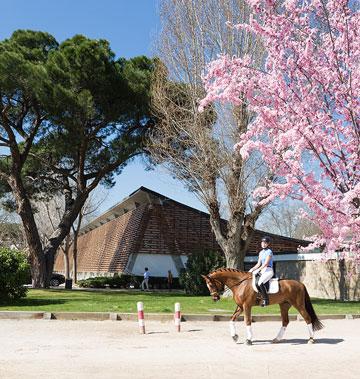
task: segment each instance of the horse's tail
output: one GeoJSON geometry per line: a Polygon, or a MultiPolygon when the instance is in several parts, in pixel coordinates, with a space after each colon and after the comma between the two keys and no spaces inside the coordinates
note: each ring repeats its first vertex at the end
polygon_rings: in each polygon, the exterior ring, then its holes
{"type": "Polygon", "coordinates": [[[304,285],[305,293],[305,308],[309,315],[310,315],[313,328],[314,331],[317,331],[323,328],[324,326],[320,321],[317,316],[311,302],[310,297],[305,286],[304,285]]]}

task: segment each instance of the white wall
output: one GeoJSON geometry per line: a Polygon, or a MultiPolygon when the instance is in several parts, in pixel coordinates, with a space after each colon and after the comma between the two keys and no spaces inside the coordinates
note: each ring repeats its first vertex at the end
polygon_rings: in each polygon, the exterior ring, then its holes
{"type": "MultiPolygon", "coordinates": [[[[169,254],[137,254],[137,256],[132,270],[131,270],[133,274],[138,275],[143,275],[145,266],[149,268],[150,276],[161,277],[159,276],[166,277],[169,269],[171,271],[174,277],[178,277],[179,274],[177,270],[173,260],[169,254]]],[[[183,256],[181,256],[182,261],[184,262],[183,256]]]]}

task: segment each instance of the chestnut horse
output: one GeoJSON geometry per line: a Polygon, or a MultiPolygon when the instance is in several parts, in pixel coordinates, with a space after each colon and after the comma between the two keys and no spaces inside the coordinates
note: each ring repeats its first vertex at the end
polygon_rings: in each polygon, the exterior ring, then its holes
{"type": "MultiPolygon", "coordinates": [[[[236,318],[243,312],[247,331],[246,345],[252,345],[251,316],[251,308],[256,305],[259,305],[259,295],[254,290],[252,286],[252,273],[226,268],[222,268],[210,273],[206,276],[202,275],[206,282],[207,286],[214,301],[220,300],[220,296],[226,285],[233,293],[233,298],[237,307],[230,320],[230,332],[235,343],[238,339],[238,335],[236,334],[235,323],[236,318]]],[[[269,294],[269,304],[279,304],[281,313],[282,325],[278,334],[272,341],[274,344],[280,342],[283,338],[284,333],[289,322],[288,312],[291,306],[294,306],[299,312],[306,322],[309,333],[309,338],[308,343],[314,343],[314,332],[323,328],[322,324],[315,313],[307,291],[305,285],[295,280],[281,279],[279,282],[279,291],[273,294],[269,294]]]]}

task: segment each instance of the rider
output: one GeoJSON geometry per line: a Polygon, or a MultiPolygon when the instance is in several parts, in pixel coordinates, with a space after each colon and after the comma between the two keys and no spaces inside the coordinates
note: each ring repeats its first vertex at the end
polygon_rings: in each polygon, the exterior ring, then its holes
{"type": "Polygon", "coordinates": [[[271,279],[274,274],[273,269],[273,255],[272,251],[269,247],[271,240],[269,236],[264,236],[261,241],[261,245],[262,249],[259,253],[259,258],[257,264],[248,271],[251,272],[255,275],[260,271],[261,275],[258,281],[257,285],[262,295],[263,299],[261,306],[265,306],[269,304],[269,300],[267,292],[264,284],[271,279]]]}

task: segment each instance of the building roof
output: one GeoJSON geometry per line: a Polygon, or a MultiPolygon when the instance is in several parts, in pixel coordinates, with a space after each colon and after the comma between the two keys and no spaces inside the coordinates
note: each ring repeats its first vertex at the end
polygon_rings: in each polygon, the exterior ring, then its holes
{"type": "Polygon", "coordinates": [[[208,215],[207,213],[191,207],[177,201],[169,198],[159,193],[149,189],[143,186],[141,186],[136,190],[123,199],[121,201],[110,208],[101,215],[96,218],[83,227],[81,229],[79,235],[84,234],[91,230],[92,230],[118,217],[123,215],[131,210],[135,209],[141,205],[146,204],[158,204],[162,205],[166,201],[168,201],[178,205],[186,209],[194,211],[204,215],[208,215]]]}
{"type": "MultiPolygon", "coordinates": [[[[81,229],[79,234],[81,235],[125,214],[126,213],[137,208],[141,205],[148,204],[158,204],[163,205],[164,202],[171,202],[183,208],[209,217],[209,214],[179,202],[157,192],[142,186],[141,186],[119,202],[102,214],[83,227],[81,229]]],[[[266,232],[267,231],[257,230],[258,233],[270,236],[275,239],[281,237],[282,240],[295,242],[301,245],[306,245],[310,243],[309,241],[282,236],[266,232]]]]}

